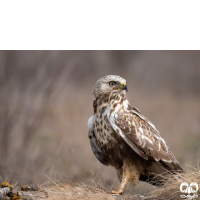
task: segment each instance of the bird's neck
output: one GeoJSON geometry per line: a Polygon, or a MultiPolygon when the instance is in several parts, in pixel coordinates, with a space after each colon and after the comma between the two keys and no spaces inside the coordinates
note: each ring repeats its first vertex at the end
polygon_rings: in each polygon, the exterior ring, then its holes
{"type": "Polygon", "coordinates": [[[99,96],[95,99],[93,101],[94,114],[99,113],[101,113],[105,111],[105,109],[109,109],[116,112],[117,113],[124,113],[127,108],[128,108],[129,104],[128,100],[127,99],[125,94],[123,93],[121,94],[104,94],[99,96]]]}

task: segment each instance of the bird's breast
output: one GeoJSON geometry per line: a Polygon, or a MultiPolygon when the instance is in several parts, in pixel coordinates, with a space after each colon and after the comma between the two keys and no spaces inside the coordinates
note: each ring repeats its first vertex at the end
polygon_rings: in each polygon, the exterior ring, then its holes
{"type": "Polygon", "coordinates": [[[97,140],[100,146],[102,146],[104,144],[108,143],[108,142],[111,138],[111,133],[114,131],[109,122],[108,117],[108,112],[105,111],[103,112],[96,113],[95,118],[95,127],[94,129],[97,140]]]}
{"type": "Polygon", "coordinates": [[[121,166],[121,165],[123,162],[123,155],[126,150],[127,147],[128,149],[128,146],[120,136],[114,131],[109,122],[108,118],[109,112],[105,113],[97,113],[95,117],[95,126],[94,130],[95,134],[98,144],[102,151],[107,157],[110,162],[110,164],[114,166],[117,165],[121,166]]]}

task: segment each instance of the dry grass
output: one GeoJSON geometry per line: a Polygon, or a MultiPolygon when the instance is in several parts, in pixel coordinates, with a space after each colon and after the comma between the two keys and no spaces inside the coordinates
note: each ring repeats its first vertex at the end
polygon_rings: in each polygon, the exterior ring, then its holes
{"type": "MultiPolygon", "coordinates": [[[[73,200],[80,199],[95,200],[93,199],[102,200],[126,200],[130,199],[135,200],[142,200],[142,195],[135,194],[129,195],[125,194],[121,196],[119,195],[113,195],[108,192],[102,185],[101,183],[95,183],[95,181],[93,185],[87,185],[81,182],[80,182],[73,180],[64,183],[60,183],[56,181],[51,179],[51,181],[55,185],[51,186],[44,187],[42,191],[41,198],[36,198],[39,199],[44,199],[44,198],[48,200],[59,199],[73,200]]],[[[34,193],[38,196],[38,191],[34,193]]]]}
{"type": "MultiPolygon", "coordinates": [[[[56,180],[52,180],[47,177],[53,184],[53,186],[48,186],[44,187],[45,195],[46,193],[45,199],[51,200],[56,199],[65,199],[69,200],[82,199],[87,199],[91,200],[95,199],[100,200],[126,200],[130,199],[135,200],[164,200],[180,200],[180,197],[183,193],[180,192],[180,187],[181,183],[186,182],[189,184],[193,182],[197,183],[200,187],[200,170],[199,166],[195,167],[190,166],[185,164],[185,173],[177,175],[167,172],[161,175],[164,181],[164,185],[161,187],[154,187],[154,190],[144,195],[132,194],[126,194],[126,193],[121,196],[116,196],[112,195],[104,188],[100,182],[93,182],[93,185],[87,185],[83,183],[76,181],[66,176],[59,174],[64,177],[64,182],[62,183],[56,180]]],[[[198,191],[196,195],[200,196],[200,191],[198,191]]],[[[44,199],[44,195],[43,197],[38,199],[44,199]]]]}
{"type": "MultiPolygon", "coordinates": [[[[198,184],[199,187],[200,185],[200,169],[198,165],[198,167],[194,167],[187,165],[185,165],[185,173],[177,175],[172,174],[168,173],[163,173],[165,174],[159,175],[164,179],[164,183],[165,182],[163,186],[154,190],[146,195],[149,198],[163,198],[169,200],[180,200],[180,195],[184,194],[180,192],[180,187],[181,183],[186,182],[190,185],[193,181],[194,182],[198,184]]],[[[197,194],[199,197],[197,198],[200,198],[200,191],[198,191],[197,194]]]]}
{"type": "MultiPolygon", "coordinates": [[[[45,175],[49,182],[43,186],[37,187],[39,189],[32,191],[24,192],[24,198],[28,200],[33,199],[41,199],[52,200],[56,199],[77,200],[75,199],[92,200],[94,199],[99,200],[130,200],[128,199],[135,200],[181,200],[180,195],[185,194],[180,192],[180,187],[181,183],[186,182],[190,185],[193,182],[197,183],[200,187],[200,166],[194,167],[187,165],[184,166],[185,169],[183,174],[175,174],[167,172],[160,175],[164,181],[164,185],[161,187],[153,187],[152,191],[145,194],[137,194],[133,191],[127,195],[126,191],[123,195],[112,195],[109,190],[102,185],[100,181],[94,180],[92,184],[86,184],[64,175],[57,172],[57,179],[52,179],[45,175]]],[[[15,191],[19,190],[19,185],[15,184],[15,191]]],[[[195,194],[200,196],[200,190],[195,194]]],[[[31,188],[37,188],[32,186],[31,186],[31,188]]]]}

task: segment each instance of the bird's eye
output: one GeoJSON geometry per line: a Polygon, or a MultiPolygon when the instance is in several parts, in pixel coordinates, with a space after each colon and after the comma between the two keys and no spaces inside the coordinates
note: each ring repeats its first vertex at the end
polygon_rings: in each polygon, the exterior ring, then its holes
{"type": "Polygon", "coordinates": [[[109,84],[110,86],[114,86],[115,84],[115,82],[114,81],[110,81],[109,84]]]}

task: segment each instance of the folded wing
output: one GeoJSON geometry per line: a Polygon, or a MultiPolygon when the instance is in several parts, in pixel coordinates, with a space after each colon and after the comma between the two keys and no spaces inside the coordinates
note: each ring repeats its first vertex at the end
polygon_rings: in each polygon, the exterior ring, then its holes
{"type": "Polygon", "coordinates": [[[132,107],[130,109],[130,113],[126,114],[120,114],[112,113],[110,117],[110,123],[115,131],[119,134],[134,151],[143,158],[147,160],[150,158],[150,157],[159,162],[165,167],[171,170],[182,170],[177,160],[173,154],[170,150],[166,143],[160,135],[159,133],[152,123],[139,112],[136,108],[132,107]]]}

